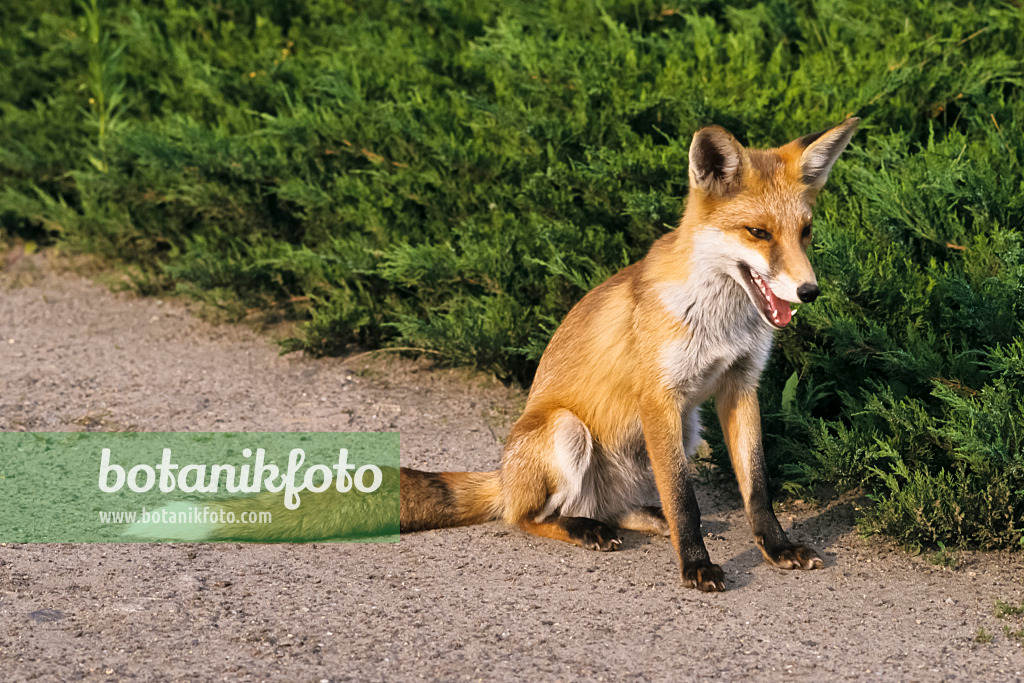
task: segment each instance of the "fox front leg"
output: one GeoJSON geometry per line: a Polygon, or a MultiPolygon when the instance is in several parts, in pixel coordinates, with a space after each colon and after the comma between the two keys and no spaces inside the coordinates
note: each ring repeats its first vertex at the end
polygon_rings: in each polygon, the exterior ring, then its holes
{"type": "Polygon", "coordinates": [[[783,569],[815,569],[825,566],[818,553],[805,545],[792,543],[786,535],[776,517],[768,490],[767,471],[762,446],[759,409],[755,386],[739,387],[728,385],[716,395],[716,403],[731,462],[738,481],[745,508],[757,545],[768,563],[783,569]]]}
{"type": "Polygon", "coordinates": [[[702,537],[700,513],[683,449],[682,427],[678,407],[670,396],[657,396],[645,401],[641,413],[644,436],[670,537],[679,557],[682,580],[685,585],[707,592],[725,591],[724,573],[717,564],[712,563],[702,537]]]}

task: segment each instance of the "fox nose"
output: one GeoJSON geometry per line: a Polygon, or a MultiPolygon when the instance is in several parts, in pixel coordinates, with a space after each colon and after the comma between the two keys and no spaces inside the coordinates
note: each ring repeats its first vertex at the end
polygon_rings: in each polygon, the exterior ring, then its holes
{"type": "Polygon", "coordinates": [[[808,283],[800,285],[797,289],[797,295],[801,302],[808,303],[815,301],[821,292],[816,284],[808,283]]]}

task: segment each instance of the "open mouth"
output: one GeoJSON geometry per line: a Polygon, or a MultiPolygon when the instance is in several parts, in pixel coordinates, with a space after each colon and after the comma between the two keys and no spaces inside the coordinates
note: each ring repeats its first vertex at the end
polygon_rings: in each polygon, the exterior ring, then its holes
{"type": "Polygon", "coordinates": [[[792,311],[789,302],[777,297],[765,281],[746,264],[740,263],[740,268],[749,292],[763,318],[768,324],[777,329],[782,329],[792,320],[792,311]]]}

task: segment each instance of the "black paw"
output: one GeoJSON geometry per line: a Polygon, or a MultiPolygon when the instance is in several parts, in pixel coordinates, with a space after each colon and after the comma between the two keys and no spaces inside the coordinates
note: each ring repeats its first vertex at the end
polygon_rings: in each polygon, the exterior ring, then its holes
{"type": "Polygon", "coordinates": [[[580,517],[568,517],[560,519],[560,522],[571,538],[585,548],[600,551],[613,551],[619,549],[621,541],[618,537],[618,530],[596,520],[580,517]]]}
{"type": "Polygon", "coordinates": [[[699,565],[691,564],[685,565],[682,570],[682,577],[684,585],[705,592],[721,592],[725,590],[724,573],[718,565],[709,563],[699,565]]]}
{"type": "Polygon", "coordinates": [[[776,567],[783,569],[802,569],[807,570],[824,568],[824,562],[816,551],[807,546],[800,544],[795,544],[770,550],[762,547],[762,552],[769,563],[776,567]]]}

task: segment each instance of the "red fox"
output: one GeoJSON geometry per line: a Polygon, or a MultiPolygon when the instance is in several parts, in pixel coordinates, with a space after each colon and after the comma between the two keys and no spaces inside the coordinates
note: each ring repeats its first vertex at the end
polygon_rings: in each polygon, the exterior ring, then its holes
{"type": "Polygon", "coordinates": [[[543,353],[524,412],[508,436],[499,471],[490,473],[401,471],[401,529],[405,531],[473,524],[501,518],[527,532],[603,551],[619,548],[618,528],[669,535],[679,558],[683,584],[705,591],[724,591],[724,572],[711,561],[701,534],[700,514],[686,463],[699,440],[698,406],[713,395],[755,541],[768,563],[780,568],[818,569],[824,564],[814,549],[789,541],[772,509],[761,442],[757,385],[770,351],[774,332],[791,322],[791,303],[815,301],[820,291],[806,252],[812,237],[812,206],[832,167],[854,133],[860,119],[850,118],[835,127],[768,150],[746,149],[721,126],[698,129],[689,149],[689,196],[679,227],[656,241],[646,256],[591,291],[571,310],[543,353]]]}
{"type": "MultiPolygon", "coordinates": [[[[510,431],[498,472],[428,472],[400,469],[400,530],[412,531],[473,524],[502,519],[530,533],[602,551],[618,549],[620,528],[669,536],[678,555],[683,583],[704,591],[724,591],[724,573],[710,558],[702,537],[699,511],[687,464],[699,441],[698,407],[713,396],[756,544],[770,564],[782,568],[815,569],[824,565],[814,549],[789,541],[772,509],[761,442],[757,384],[770,352],[774,332],[791,321],[790,303],[815,301],[820,291],[806,252],[812,237],[812,206],[832,167],[854,133],[860,119],[850,118],[835,127],[768,150],[746,149],[721,126],[698,129],[689,149],[689,197],[679,227],[656,241],[646,256],[591,291],[571,310],[543,353],[524,412],[510,431]]],[[[253,540],[306,540],[335,537],[364,523],[340,509],[335,498],[319,496],[303,504],[303,515],[276,527],[270,539],[255,526],[212,529],[209,538],[253,540]]],[[[221,504],[228,510],[250,510],[254,501],[238,499],[221,504]]]]}

